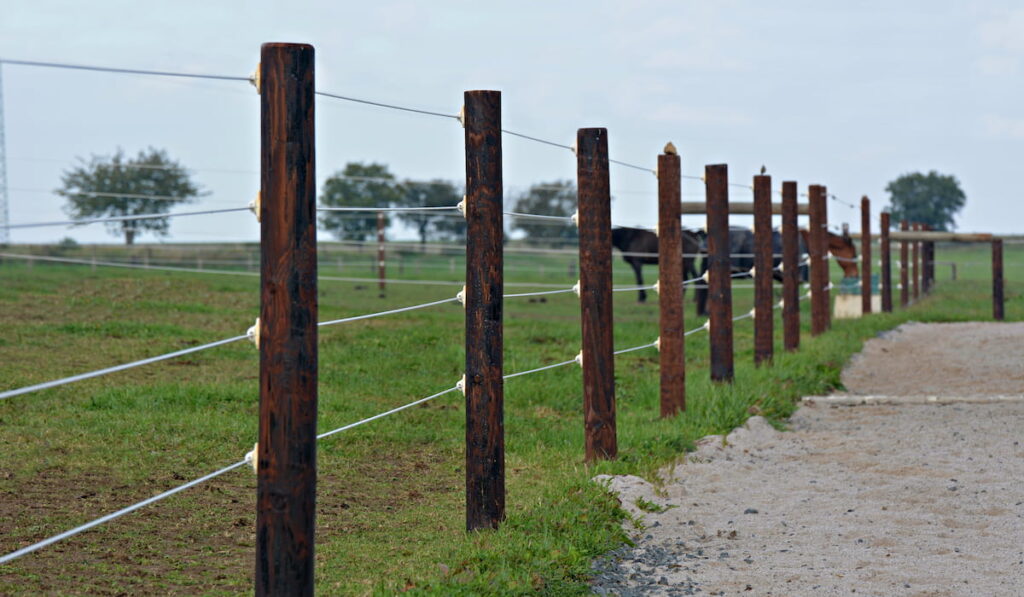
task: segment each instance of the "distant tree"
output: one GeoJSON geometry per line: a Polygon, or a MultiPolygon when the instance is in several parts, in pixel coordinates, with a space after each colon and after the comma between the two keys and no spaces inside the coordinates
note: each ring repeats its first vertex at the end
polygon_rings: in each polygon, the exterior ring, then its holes
{"type": "MultiPolygon", "coordinates": [[[[514,212],[542,215],[569,217],[576,211],[577,201],[577,188],[571,181],[556,181],[533,185],[514,200],[514,212]]],[[[536,243],[567,242],[576,240],[578,236],[577,228],[567,222],[563,225],[557,222],[511,216],[512,221],[511,230],[524,232],[527,240],[536,243]]]]}
{"type": "Polygon", "coordinates": [[[887,184],[886,190],[890,195],[890,205],[891,221],[894,226],[898,226],[901,220],[926,224],[935,230],[949,231],[955,229],[954,216],[965,206],[966,198],[956,178],[951,175],[943,175],[933,170],[927,174],[913,173],[903,175],[887,184]]]}
{"type": "MultiPolygon", "coordinates": [[[[200,189],[192,180],[186,169],[168,156],[164,150],[151,148],[139,152],[135,158],[126,159],[121,149],[111,157],[93,155],[87,163],[79,157],[80,165],[62,174],[63,187],[54,191],[68,200],[63,210],[74,220],[168,213],[174,205],[190,202],[200,195],[200,189]]],[[[169,227],[169,217],[109,222],[105,226],[114,236],[123,236],[127,245],[132,245],[137,235],[147,231],[159,236],[167,236],[169,227]]]]}
{"type": "MultiPolygon", "coordinates": [[[[399,205],[403,202],[404,190],[385,165],[374,163],[366,164],[349,162],[343,170],[334,174],[325,181],[320,197],[320,206],[331,207],[356,207],[383,208],[399,205]]],[[[366,212],[321,212],[319,222],[322,229],[328,231],[340,240],[354,240],[363,241],[375,238],[377,230],[377,214],[371,210],[366,212]]]]}
{"type": "MultiPolygon", "coordinates": [[[[416,231],[422,245],[431,239],[460,241],[465,238],[466,222],[456,211],[435,211],[433,212],[417,212],[399,213],[397,218],[416,231]]],[[[402,201],[402,207],[453,207],[460,201],[462,193],[460,188],[450,181],[436,179],[428,182],[407,181],[403,183],[404,194],[402,201]]]]}

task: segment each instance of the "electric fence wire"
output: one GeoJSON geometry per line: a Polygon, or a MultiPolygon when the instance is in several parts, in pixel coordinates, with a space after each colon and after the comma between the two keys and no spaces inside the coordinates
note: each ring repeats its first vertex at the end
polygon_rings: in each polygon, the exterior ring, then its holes
{"type": "Polygon", "coordinates": [[[13,224],[6,226],[11,229],[19,229],[56,226],[74,226],[101,223],[132,221],[190,216],[218,214],[251,210],[247,207],[237,207],[220,209],[189,212],[143,214],[126,216],[59,221],[13,224]]]}
{"type": "Polygon", "coordinates": [[[213,74],[192,73],[182,72],[119,68],[63,63],[5,59],[0,59],[0,64],[79,70],[94,71],[127,74],[148,75],[169,77],[241,81],[248,82],[252,79],[247,77],[213,74]]]}

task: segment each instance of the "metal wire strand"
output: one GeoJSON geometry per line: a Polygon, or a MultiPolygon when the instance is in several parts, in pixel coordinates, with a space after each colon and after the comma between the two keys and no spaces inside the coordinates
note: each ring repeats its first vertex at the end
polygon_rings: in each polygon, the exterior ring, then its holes
{"type": "Polygon", "coordinates": [[[454,211],[458,210],[458,206],[442,206],[438,207],[317,207],[315,211],[332,212],[400,212],[407,213],[441,211],[454,211]]]}
{"type": "Polygon", "coordinates": [[[100,223],[167,218],[186,216],[206,215],[244,211],[250,211],[249,207],[239,207],[237,208],[230,208],[189,212],[168,213],[158,214],[144,214],[128,216],[121,216],[105,218],[96,218],[76,220],[31,223],[17,224],[12,224],[6,227],[13,229],[18,229],[39,227],[60,226],[73,226],[100,223]]]}
{"type": "Polygon", "coordinates": [[[192,73],[135,69],[116,68],[88,65],[20,60],[0,59],[0,64],[5,64],[79,70],[146,75],[187,78],[225,80],[250,82],[250,77],[244,77],[224,75],[192,73]]]}
{"type": "Polygon", "coordinates": [[[391,104],[347,96],[321,91],[316,91],[314,94],[335,99],[390,109],[439,117],[457,120],[459,120],[459,116],[455,115],[420,109],[391,104]]]}

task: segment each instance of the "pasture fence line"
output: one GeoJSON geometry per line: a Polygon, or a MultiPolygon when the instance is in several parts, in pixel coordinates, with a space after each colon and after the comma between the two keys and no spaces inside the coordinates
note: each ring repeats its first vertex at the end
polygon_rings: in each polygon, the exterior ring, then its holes
{"type": "MultiPolygon", "coordinates": [[[[734,378],[733,322],[754,319],[755,363],[766,367],[772,364],[774,309],[782,309],[786,330],[788,351],[799,346],[799,301],[811,299],[813,335],[825,332],[830,324],[826,198],[837,200],[823,185],[810,185],[808,252],[812,275],[809,295],[798,297],[797,183],[782,184],[782,268],[773,267],[771,177],[755,176],[753,186],[729,182],[726,164],[708,165],[701,180],[705,182],[709,269],[706,276],[682,281],[680,159],[667,146],[655,170],[608,158],[608,130],[601,128],[578,129],[576,144],[570,147],[501,129],[501,94],[495,91],[467,91],[460,116],[355,99],[315,90],[312,46],[301,44],[263,44],[257,82],[261,110],[261,264],[260,316],[254,330],[260,354],[258,443],[249,458],[77,528],[78,533],[252,462],[257,474],[256,594],[311,594],[313,589],[314,519],[317,466],[316,441],[457,391],[466,397],[466,530],[498,527],[505,514],[503,381],[576,363],[582,367],[586,462],[617,457],[614,356],[655,347],[662,351],[661,416],[670,416],[685,410],[685,336],[710,331],[711,379],[728,383],[734,378]],[[465,128],[467,241],[465,286],[459,297],[318,323],[317,284],[325,278],[317,274],[314,104],[317,95],[459,120],[465,128]],[[463,379],[453,387],[325,433],[317,434],[318,327],[421,309],[456,301],[464,304],[466,360],[463,379]],[[524,216],[502,210],[502,133],[572,150],[577,159],[580,281],[577,288],[505,295],[503,267],[503,215],[524,216]],[[654,173],[659,178],[659,282],[652,286],[612,287],[609,163],[654,173]],[[582,348],[577,358],[511,374],[503,372],[503,299],[572,292],[580,295],[582,348]],[[660,336],[654,342],[614,350],[612,301],[614,291],[660,289],[664,306],[659,319],[660,336]],[[755,221],[754,269],[734,272],[729,234],[729,188],[752,189],[755,221]],[[682,288],[703,281],[708,285],[711,316],[705,325],[683,332],[682,288]],[[733,317],[732,278],[754,277],[755,308],[733,317]],[[772,279],[780,268],[784,284],[784,300],[773,305],[772,279]]],[[[1002,244],[993,240],[993,272],[998,258],[999,305],[1002,300],[1002,244]]],[[[378,280],[384,291],[384,238],[378,233],[378,280]]],[[[71,531],[39,543],[37,549],[71,535],[71,531]]]]}

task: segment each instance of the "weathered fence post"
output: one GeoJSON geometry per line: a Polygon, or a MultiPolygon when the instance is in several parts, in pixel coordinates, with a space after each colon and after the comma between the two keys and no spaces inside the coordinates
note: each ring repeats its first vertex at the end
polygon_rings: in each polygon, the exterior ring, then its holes
{"type": "MultiPolygon", "coordinates": [[[[920,298],[920,264],[921,258],[920,252],[921,242],[915,240],[912,244],[912,257],[911,261],[912,267],[912,295],[915,302],[920,298]]],[[[919,223],[914,223],[910,226],[912,231],[920,231],[921,227],[919,223]]]]}
{"type": "MultiPolygon", "coordinates": [[[[909,286],[908,241],[900,240],[900,260],[901,264],[900,279],[900,307],[906,307],[909,303],[909,296],[910,288],[909,286]]],[[[909,231],[909,224],[906,219],[900,221],[900,230],[904,232],[909,231]]]]}
{"type": "Polygon", "coordinates": [[[889,236],[891,221],[889,212],[882,212],[880,216],[880,242],[881,264],[881,300],[882,312],[889,313],[893,312],[891,273],[891,250],[889,236]]]}
{"type": "Polygon", "coordinates": [[[996,321],[1003,321],[1005,316],[1004,307],[1004,288],[1003,265],[1003,246],[1002,239],[995,239],[991,241],[992,259],[993,308],[993,316],[996,321]]]}
{"type": "Polygon", "coordinates": [[[385,216],[383,212],[377,212],[377,239],[378,243],[377,262],[377,269],[379,284],[379,298],[385,298],[386,282],[385,237],[385,216]]]}
{"type": "Polygon", "coordinates": [[[578,213],[580,265],[580,279],[585,438],[585,459],[589,462],[598,459],[611,459],[617,455],[614,376],[610,197],[607,129],[602,128],[578,129],[577,140],[578,213]]]}
{"type": "Polygon", "coordinates": [[[468,91],[464,93],[465,113],[466,189],[465,211],[467,222],[465,316],[466,342],[465,392],[466,396],[466,526],[469,531],[484,528],[496,528],[505,515],[505,489],[503,411],[503,226],[502,206],[503,186],[501,132],[501,94],[497,91],[468,91]]]}
{"type": "Polygon", "coordinates": [[[870,214],[870,201],[868,197],[864,196],[861,201],[861,283],[862,315],[870,314],[872,310],[872,278],[870,214]]]}
{"type": "Polygon", "coordinates": [[[825,187],[818,185],[810,185],[809,190],[809,220],[808,248],[811,264],[810,278],[811,290],[811,335],[816,336],[827,330],[827,313],[829,306],[829,300],[827,292],[828,272],[826,230],[827,226],[825,200],[825,187]]]}
{"type": "MultiPolygon", "coordinates": [[[[922,245],[922,267],[923,271],[922,284],[922,290],[926,295],[931,291],[934,285],[934,270],[935,246],[933,241],[925,241],[922,245]]],[[[929,225],[923,225],[922,229],[926,231],[932,230],[929,225]]]]}
{"type": "Polygon", "coordinates": [[[667,144],[663,154],[658,156],[658,189],[659,211],[658,229],[659,277],[658,281],[660,322],[659,348],[660,352],[660,416],[669,417],[685,410],[685,365],[683,287],[683,247],[680,215],[681,207],[681,161],[673,145],[667,144]]]}
{"type": "Polygon", "coordinates": [[[731,283],[731,267],[729,227],[728,179],[727,164],[705,166],[707,226],[708,300],[710,347],[710,374],[713,381],[733,382],[734,374],[734,364],[731,283]]]}
{"type": "Polygon", "coordinates": [[[771,176],[755,175],[753,181],[754,225],[754,361],[757,366],[763,363],[771,364],[773,356],[773,341],[774,337],[773,322],[774,318],[773,297],[773,269],[771,176]]]}
{"type": "Polygon", "coordinates": [[[951,280],[956,282],[957,278],[957,266],[956,262],[952,262],[950,263],[951,267],[951,280]]]}
{"type": "Polygon", "coordinates": [[[793,351],[799,348],[800,328],[800,304],[799,296],[800,268],[799,261],[803,259],[799,254],[799,239],[797,197],[798,191],[796,181],[787,181],[782,183],[782,224],[781,228],[782,240],[783,302],[783,320],[784,348],[788,351],[793,351]]]}
{"type": "Polygon", "coordinates": [[[260,394],[255,581],[255,595],[312,595],[314,586],[314,537],[315,523],[317,400],[317,310],[316,195],[314,124],[314,48],[305,44],[270,43],[262,45],[260,70],[261,92],[261,243],[260,394]]]}

